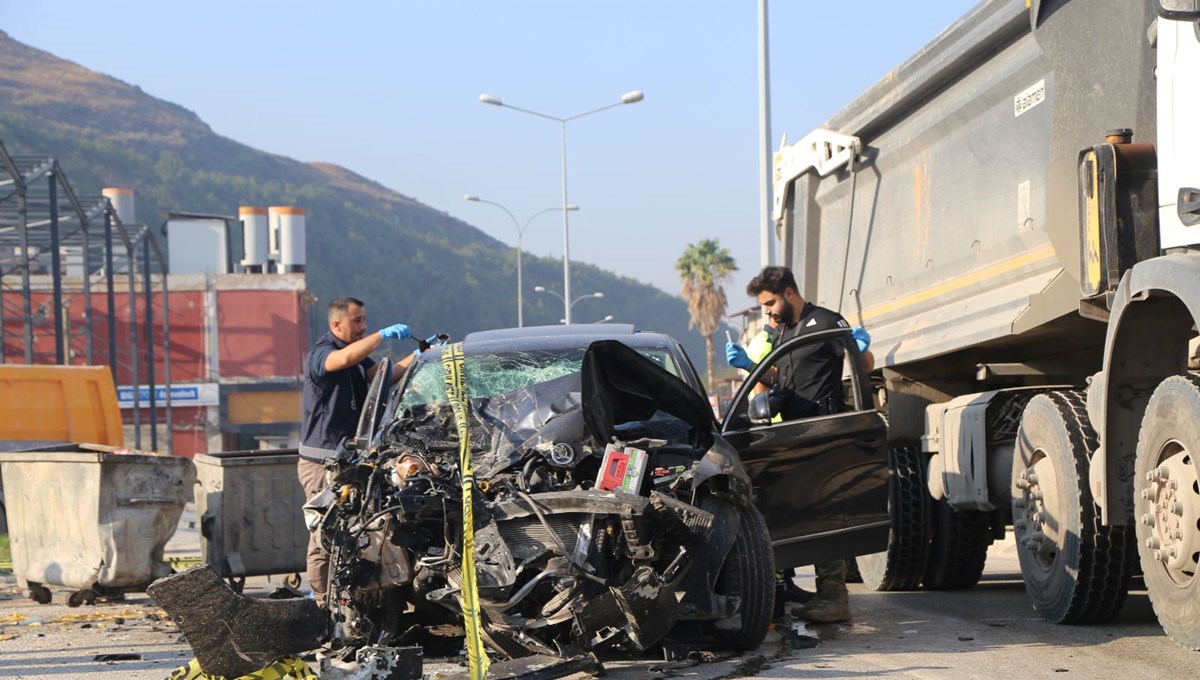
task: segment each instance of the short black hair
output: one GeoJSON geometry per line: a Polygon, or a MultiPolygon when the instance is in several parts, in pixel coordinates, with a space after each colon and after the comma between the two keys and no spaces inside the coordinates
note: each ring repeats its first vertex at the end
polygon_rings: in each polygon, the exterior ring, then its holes
{"type": "Polygon", "coordinates": [[[333,299],[329,304],[327,312],[328,319],[332,320],[335,316],[342,315],[348,312],[351,305],[356,305],[361,307],[365,307],[365,303],[356,298],[347,296],[341,296],[333,299]]]}
{"type": "Polygon", "coordinates": [[[746,292],[749,296],[756,297],[762,292],[767,291],[781,296],[788,287],[799,292],[793,273],[789,268],[780,266],[767,266],[747,284],[746,292]]]}

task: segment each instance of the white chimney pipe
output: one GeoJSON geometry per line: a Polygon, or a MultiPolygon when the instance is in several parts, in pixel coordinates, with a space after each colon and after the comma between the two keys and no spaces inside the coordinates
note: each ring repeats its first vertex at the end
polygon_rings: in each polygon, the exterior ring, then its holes
{"type": "Polygon", "coordinates": [[[304,209],[297,207],[279,207],[279,234],[278,238],[279,252],[279,273],[301,272],[305,271],[306,253],[306,218],[304,209]]]}
{"type": "Polygon", "coordinates": [[[133,190],[129,188],[113,187],[109,187],[102,190],[102,196],[108,198],[116,212],[118,218],[123,225],[136,225],[135,199],[133,190]]]}
{"type": "Polygon", "coordinates": [[[248,206],[240,206],[239,211],[239,217],[243,226],[243,239],[245,255],[242,264],[246,273],[266,273],[269,256],[268,213],[267,208],[248,206]]]}

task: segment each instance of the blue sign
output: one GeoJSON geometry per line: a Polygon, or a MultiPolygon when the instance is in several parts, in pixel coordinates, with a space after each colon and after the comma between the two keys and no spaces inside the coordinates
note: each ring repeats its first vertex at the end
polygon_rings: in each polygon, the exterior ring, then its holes
{"type": "MultiPolygon", "coordinates": [[[[217,405],[219,401],[219,390],[217,384],[179,384],[170,386],[170,395],[172,406],[200,406],[217,405]]],[[[134,404],[134,386],[117,386],[118,403],[121,408],[132,408],[134,404]]],[[[137,394],[138,407],[148,407],[150,400],[150,390],[148,386],[139,386],[137,394]]],[[[154,398],[156,407],[165,406],[167,397],[167,386],[155,386],[154,398]]]]}

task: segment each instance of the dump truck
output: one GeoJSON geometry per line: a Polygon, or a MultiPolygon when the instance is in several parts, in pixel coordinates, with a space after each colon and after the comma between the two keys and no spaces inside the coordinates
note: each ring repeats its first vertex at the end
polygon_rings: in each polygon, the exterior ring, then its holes
{"type": "Polygon", "coordinates": [[[1197,348],[1200,290],[1200,0],[985,0],[818,129],[791,144],[786,137],[774,157],[774,213],[782,263],[792,266],[804,298],[839,311],[874,336],[876,402],[890,418],[889,444],[897,459],[919,459],[922,474],[891,474],[888,551],[858,559],[864,581],[876,590],[969,588],[979,580],[989,544],[1013,528],[1027,595],[1040,616],[1055,623],[1099,623],[1117,615],[1139,570],[1161,626],[1179,645],[1200,650],[1200,355],[1197,348]]]}

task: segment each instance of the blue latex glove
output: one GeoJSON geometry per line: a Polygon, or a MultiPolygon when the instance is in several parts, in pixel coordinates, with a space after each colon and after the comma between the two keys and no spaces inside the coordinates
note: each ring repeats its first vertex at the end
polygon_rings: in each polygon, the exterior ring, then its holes
{"type": "Polygon", "coordinates": [[[852,337],[856,340],[860,353],[866,352],[870,345],[871,341],[870,335],[864,328],[855,326],[852,330],[852,337]]]}
{"type": "Polygon", "coordinates": [[[748,356],[744,348],[736,343],[728,342],[725,347],[727,363],[733,367],[748,370],[753,368],[754,364],[748,356]]]}
{"type": "Polygon", "coordinates": [[[380,330],[380,334],[383,339],[406,339],[412,337],[411,331],[410,327],[404,324],[394,324],[380,330]]]}

